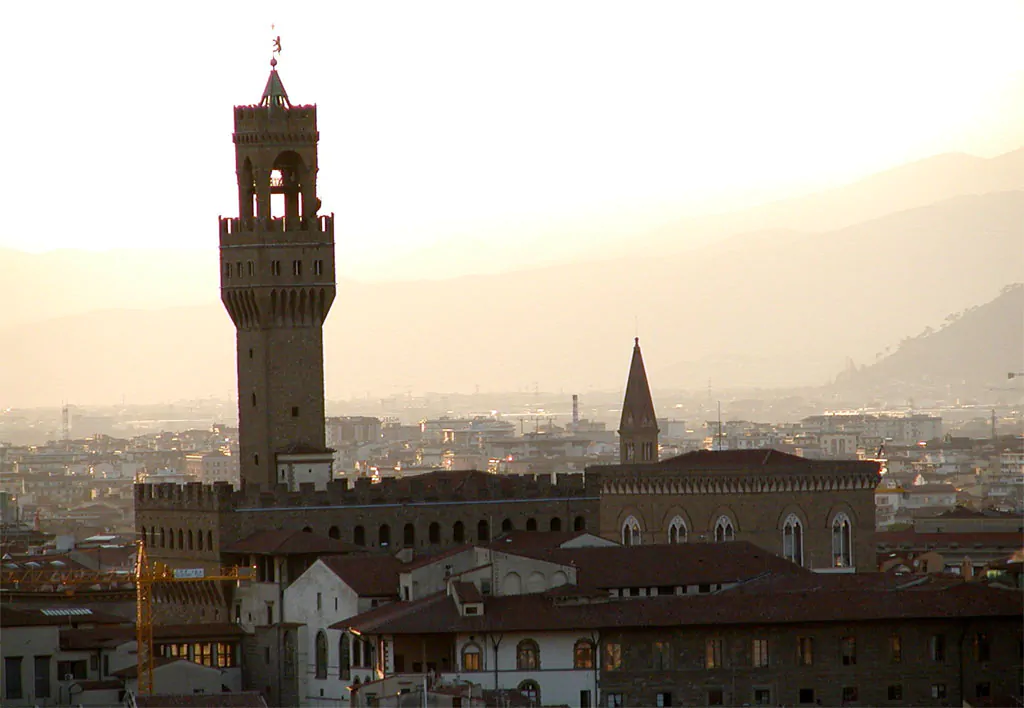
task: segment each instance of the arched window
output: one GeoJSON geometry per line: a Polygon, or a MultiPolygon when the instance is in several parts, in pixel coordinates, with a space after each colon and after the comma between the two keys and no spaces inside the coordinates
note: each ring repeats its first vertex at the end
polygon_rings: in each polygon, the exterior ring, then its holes
{"type": "Polygon", "coordinates": [[[166,529],[162,528],[160,530],[160,547],[164,548],[168,542],[168,537],[171,537],[170,543],[170,547],[173,547],[173,537],[168,534],[166,529]]]}
{"type": "Polygon", "coordinates": [[[197,546],[197,550],[203,551],[204,547],[204,534],[201,530],[197,532],[196,540],[197,546]]]}
{"type": "Polygon", "coordinates": [[[522,591],[522,580],[520,575],[513,571],[506,574],[503,583],[503,595],[519,595],[522,591]]]}
{"type": "Polygon", "coordinates": [[[541,704],[540,693],[540,688],[537,682],[530,680],[526,680],[519,684],[518,689],[522,695],[527,701],[529,706],[538,706],[541,704]]]}
{"type": "Polygon", "coordinates": [[[505,518],[502,523],[501,529],[503,533],[508,532],[514,530],[514,524],[511,519],[505,518]]]}
{"type": "Polygon", "coordinates": [[[141,531],[141,535],[143,542],[147,545],[151,545],[150,540],[147,533],[147,528],[144,526],[142,526],[141,531]]]}
{"type": "Polygon", "coordinates": [[[328,647],[326,633],[322,630],[317,633],[315,641],[315,667],[317,679],[327,679],[328,655],[328,647]]]}
{"type": "Polygon", "coordinates": [[[463,543],[465,539],[465,530],[464,525],[462,521],[457,521],[453,526],[453,543],[463,543]]]}
{"type": "Polygon", "coordinates": [[[642,540],[640,525],[638,521],[634,516],[630,516],[624,522],[621,530],[622,544],[625,546],[631,546],[640,545],[642,540]]]}
{"type": "Polygon", "coordinates": [[[183,541],[184,537],[183,532],[180,528],[177,533],[178,539],[177,537],[177,541],[178,549],[180,550],[184,549],[184,545],[183,541]]]}
{"type": "Polygon", "coordinates": [[[669,524],[668,535],[668,542],[672,544],[679,543],[683,543],[687,542],[688,536],[688,530],[684,520],[681,516],[675,516],[669,524]]]}
{"type": "Polygon", "coordinates": [[[849,518],[846,514],[841,512],[834,517],[832,524],[832,552],[835,567],[852,567],[852,526],[849,518]]]}
{"type": "Polygon", "coordinates": [[[722,515],[717,521],[715,527],[715,538],[716,542],[733,541],[735,536],[734,526],[732,520],[726,515],[722,515]]]}
{"type": "Polygon", "coordinates": [[[561,532],[561,518],[555,517],[550,520],[549,526],[549,530],[553,532],[561,532]]]}
{"type": "Polygon", "coordinates": [[[574,531],[585,531],[586,527],[586,522],[584,516],[577,516],[574,520],[574,526],[573,524],[574,531]]]}
{"type": "Polygon", "coordinates": [[[490,540],[489,524],[487,520],[482,520],[478,522],[477,529],[477,540],[481,542],[486,542],[490,540]]]}
{"type": "Polygon", "coordinates": [[[309,526],[305,526],[302,530],[303,533],[312,533],[313,529],[309,526]]]}
{"type": "Polygon", "coordinates": [[[212,530],[207,530],[207,550],[214,550],[212,530]]]}
{"type": "Polygon", "coordinates": [[[590,669],[594,668],[594,643],[587,639],[582,639],[577,641],[574,647],[574,669],[590,669]]]}
{"type": "Polygon", "coordinates": [[[357,525],[353,531],[353,544],[360,546],[366,546],[365,532],[365,528],[361,525],[357,525]]]}
{"type": "Polygon", "coordinates": [[[526,531],[537,531],[537,521],[533,518],[528,518],[526,524],[526,531]]]}
{"type": "Polygon", "coordinates": [[[328,536],[333,539],[340,539],[340,530],[338,526],[331,526],[328,532],[328,536]]]}
{"type": "Polygon", "coordinates": [[[339,642],[339,678],[345,680],[349,679],[351,674],[350,638],[348,633],[342,632],[339,642]]]}
{"type": "Polygon", "coordinates": [[[439,544],[441,540],[440,535],[440,524],[436,522],[432,522],[429,527],[429,531],[428,535],[429,539],[429,543],[434,544],[439,544]]]}
{"type": "Polygon", "coordinates": [[[798,517],[794,514],[789,514],[786,519],[783,528],[783,557],[799,565],[803,565],[803,547],[802,524],[798,517]]]}
{"type": "Polygon", "coordinates": [[[536,670],[540,669],[540,653],[538,644],[530,638],[519,642],[517,646],[517,670],[536,670]]]}
{"type": "Polygon", "coordinates": [[[545,591],[547,587],[546,579],[543,573],[539,571],[534,571],[528,576],[526,585],[527,593],[539,593],[545,591]]]}
{"type": "Polygon", "coordinates": [[[189,528],[187,537],[188,539],[188,550],[194,550],[194,540],[193,531],[189,528]]]}
{"type": "Polygon", "coordinates": [[[415,546],[415,527],[411,522],[404,525],[403,534],[403,547],[411,548],[415,546]]]}
{"type": "Polygon", "coordinates": [[[390,526],[387,524],[381,524],[378,531],[378,545],[381,547],[386,547],[390,545],[390,526]]]}
{"type": "Polygon", "coordinates": [[[469,643],[464,646],[462,652],[462,670],[467,672],[472,671],[480,671],[483,669],[482,662],[482,652],[480,646],[474,643],[469,643]]]}

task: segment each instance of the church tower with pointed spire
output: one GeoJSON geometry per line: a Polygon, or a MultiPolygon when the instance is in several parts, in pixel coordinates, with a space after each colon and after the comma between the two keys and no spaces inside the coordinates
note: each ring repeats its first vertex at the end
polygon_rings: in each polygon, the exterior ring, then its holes
{"type": "Polygon", "coordinates": [[[619,429],[620,453],[620,464],[629,464],[654,462],[658,460],[658,430],[653,402],[647,378],[638,338],[636,337],[625,393],[619,429]]]}
{"type": "Polygon", "coordinates": [[[317,178],[318,135],[316,105],[292,105],[277,70],[275,58],[260,103],[234,107],[234,131],[239,217],[220,219],[221,299],[236,328],[241,485],[258,484],[268,490],[280,482],[294,488],[306,481],[322,488],[331,477],[331,453],[326,449],[322,328],[335,296],[334,215],[318,215],[317,178]]]}

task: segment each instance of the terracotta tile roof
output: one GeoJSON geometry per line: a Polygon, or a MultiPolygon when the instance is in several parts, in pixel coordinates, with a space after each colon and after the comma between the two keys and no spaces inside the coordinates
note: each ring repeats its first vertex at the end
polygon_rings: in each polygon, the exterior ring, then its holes
{"type": "Polygon", "coordinates": [[[502,534],[487,544],[491,549],[513,552],[520,550],[532,550],[557,548],[564,544],[589,533],[585,531],[510,531],[502,534]]]}
{"type": "Polygon", "coordinates": [[[206,622],[194,624],[154,624],[154,639],[159,640],[190,639],[221,639],[238,638],[246,636],[246,632],[237,624],[226,622],[215,623],[206,622]]]}
{"type": "Polygon", "coordinates": [[[119,690],[124,687],[123,682],[115,679],[109,679],[107,680],[84,680],[76,681],[72,684],[79,686],[83,691],[108,690],[119,690]]]}
{"type": "Polygon", "coordinates": [[[335,624],[334,629],[354,628],[364,634],[434,634],[659,627],[861,621],[963,617],[1024,617],[1024,611],[1017,591],[997,589],[952,578],[924,578],[909,580],[898,576],[879,574],[856,574],[781,576],[769,575],[733,589],[709,594],[628,599],[570,605],[549,595],[537,594],[486,598],[484,615],[460,616],[452,598],[440,593],[410,603],[400,602],[335,624]]]}
{"type": "Polygon", "coordinates": [[[135,628],[132,624],[120,627],[106,627],[67,629],[60,629],[60,649],[65,650],[86,650],[115,647],[123,643],[135,640],[136,636],[135,628]]]}
{"type": "Polygon", "coordinates": [[[292,555],[313,554],[324,555],[349,553],[362,550],[351,544],[335,539],[299,530],[270,530],[254,533],[222,549],[224,553],[275,555],[292,555]]]}
{"type": "Polygon", "coordinates": [[[753,450],[723,450],[717,451],[701,450],[693,451],[674,457],[665,459],[657,464],[661,467],[668,467],[672,469],[706,470],[725,469],[744,469],[762,467],[778,467],[815,465],[813,460],[772,449],[755,449],[753,450]]]}
{"type": "Polygon", "coordinates": [[[377,556],[338,556],[326,557],[319,559],[355,592],[361,597],[397,597],[399,592],[399,573],[408,566],[389,554],[377,556]]]}
{"type": "Polygon", "coordinates": [[[463,545],[454,546],[439,552],[422,556],[402,565],[402,572],[413,570],[429,565],[437,561],[454,556],[474,548],[474,544],[461,544],[463,545]]]}
{"type": "Polygon", "coordinates": [[[86,608],[75,607],[64,604],[41,608],[18,608],[5,604],[0,604],[0,627],[47,626],[58,626],[62,627],[77,626],[82,624],[93,625],[122,625],[128,622],[125,618],[115,615],[86,608]]]}
{"type": "Polygon", "coordinates": [[[995,510],[976,510],[961,506],[941,512],[936,518],[951,519],[1008,519],[1012,518],[1021,519],[1020,515],[1008,512],[1003,512],[995,510]]]}
{"type": "Polygon", "coordinates": [[[267,704],[261,694],[255,691],[244,691],[246,692],[211,694],[164,695],[135,696],[135,704],[141,708],[267,708],[267,704]]]}
{"type": "MultiPolygon", "coordinates": [[[[156,669],[174,662],[181,661],[188,663],[193,663],[186,659],[178,657],[171,657],[157,656],[152,658],[153,669],[156,669]]],[[[124,668],[111,672],[111,675],[123,678],[136,678],[138,675],[137,665],[133,664],[124,668]]]]}
{"type": "Polygon", "coordinates": [[[780,573],[809,574],[809,571],[745,541],[720,543],[653,544],[630,547],[621,546],[541,549],[521,549],[512,553],[577,568],[577,585],[586,589],[601,588],[646,587],[732,583],[750,578],[769,570],[780,573]]]}
{"type": "Polygon", "coordinates": [[[918,532],[914,530],[904,530],[902,531],[880,531],[875,533],[875,541],[877,546],[895,547],[902,545],[908,545],[912,547],[923,547],[929,544],[933,544],[937,547],[948,547],[954,543],[965,549],[979,544],[984,547],[1007,548],[1011,549],[1024,547],[1024,534],[1017,532],[918,532]]]}
{"type": "Polygon", "coordinates": [[[928,483],[919,485],[912,485],[906,488],[905,492],[913,494],[924,493],[954,493],[957,491],[954,485],[947,483],[928,483]]]}
{"type": "Polygon", "coordinates": [[[454,591],[458,596],[462,603],[478,603],[483,602],[483,597],[479,590],[472,582],[460,581],[455,581],[451,583],[454,591]]]}

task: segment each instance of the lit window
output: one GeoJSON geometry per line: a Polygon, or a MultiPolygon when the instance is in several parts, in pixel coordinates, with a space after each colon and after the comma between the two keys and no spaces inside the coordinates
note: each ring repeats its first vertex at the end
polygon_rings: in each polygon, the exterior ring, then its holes
{"type": "Polygon", "coordinates": [[[622,666],[622,648],[620,643],[616,642],[606,642],[604,648],[604,670],[609,671],[620,670],[622,666]]]}
{"type": "Polygon", "coordinates": [[[630,516],[624,522],[622,528],[622,545],[629,546],[640,545],[642,540],[640,524],[634,516],[630,516]]]}
{"type": "Polygon", "coordinates": [[[592,669],[594,666],[594,644],[588,640],[578,640],[574,647],[574,669],[592,669]]]}
{"type": "Polygon", "coordinates": [[[707,669],[714,669],[723,667],[723,640],[719,638],[710,638],[706,640],[706,649],[705,664],[707,669]]]}
{"type": "Polygon", "coordinates": [[[517,647],[517,670],[535,670],[540,668],[540,657],[539,646],[532,640],[522,640],[517,647]]]}
{"type": "Polygon", "coordinates": [[[898,635],[892,635],[890,638],[890,655],[892,663],[901,663],[902,659],[902,648],[901,637],[898,635]]]}
{"type": "Polygon", "coordinates": [[[482,653],[480,647],[475,644],[468,644],[463,648],[462,657],[462,667],[464,671],[482,671],[482,653]]]}
{"type": "Polygon", "coordinates": [[[798,637],[798,664],[802,666],[809,666],[813,665],[813,638],[809,637],[798,637]]]}

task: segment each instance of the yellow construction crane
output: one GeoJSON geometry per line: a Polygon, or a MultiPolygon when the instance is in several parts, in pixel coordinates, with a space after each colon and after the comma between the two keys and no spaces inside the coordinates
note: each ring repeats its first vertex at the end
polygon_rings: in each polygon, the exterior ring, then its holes
{"type": "Polygon", "coordinates": [[[160,562],[149,562],[144,543],[140,539],[137,543],[137,553],[134,574],[122,571],[64,570],[55,569],[3,570],[0,574],[0,587],[21,591],[38,590],[43,587],[52,587],[54,591],[72,595],[82,586],[108,585],[116,589],[117,585],[134,583],[136,599],[137,678],[139,695],[150,695],[153,689],[153,662],[155,651],[153,632],[153,613],[152,600],[154,584],[169,584],[225,581],[240,582],[253,578],[253,568],[243,566],[223,567],[218,574],[209,575],[202,569],[173,569],[160,562]]]}

